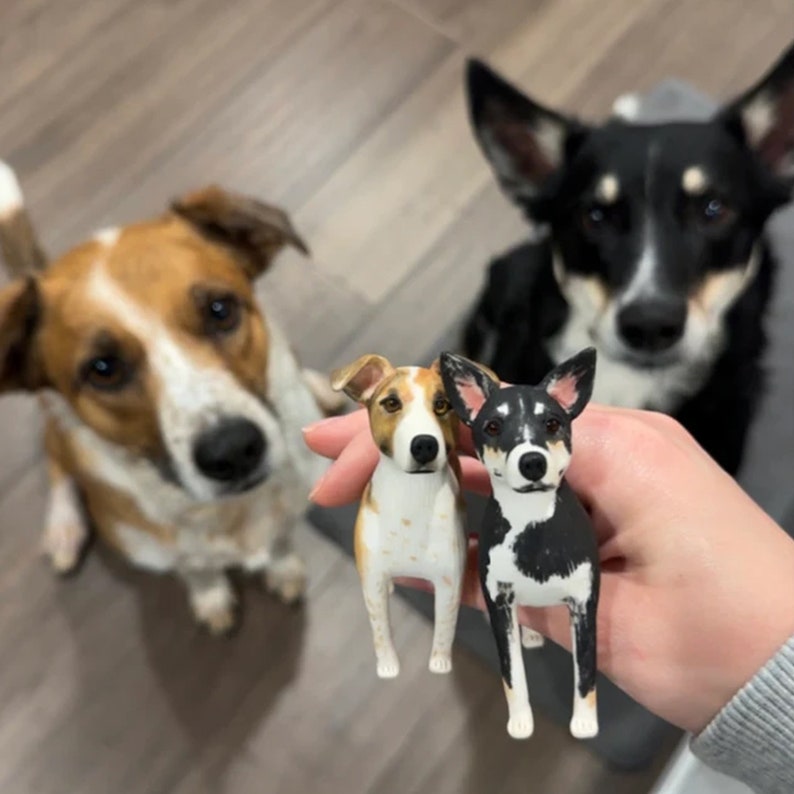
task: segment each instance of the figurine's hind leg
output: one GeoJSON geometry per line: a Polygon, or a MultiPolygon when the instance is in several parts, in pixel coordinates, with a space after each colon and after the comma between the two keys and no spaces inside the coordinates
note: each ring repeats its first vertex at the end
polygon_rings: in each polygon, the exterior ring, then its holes
{"type": "Polygon", "coordinates": [[[429,667],[430,671],[436,673],[448,673],[452,670],[451,651],[455,634],[460,602],[461,580],[459,576],[456,582],[449,576],[444,576],[434,582],[435,594],[435,604],[433,644],[429,667]]]}
{"type": "Polygon", "coordinates": [[[377,663],[377,673],[380,678],[395,678],[399,673],[399,661],[392,640],[389,612],[389,591],[390,579],[383,575],[375,575],[370,572],[361,577],[365,601],[369,616],[372,631],[377,663]]]}
{"type": "Polygon", "coordinates": [[[487,588],[483,588],[500,662],[503,684],[509,711],[507,730],[510,736],[517,739],[529,738],[533,733],[534,723],[530,703],[523,661],[520,634],[512,588],[508,585],[499,585],[499,591],[495,599],[491,597],[487,588]]]}
{"type": "Polygon", "coordinates": [[[596,698],[596,595],[592,594],[587,601],[569,601],[568,606],[571,618],[572,646],[574,665],[574,691],[573,714],[570,724],[571,734],[576,738],[591,738],[597,735],[598,729],[596,698]]]}

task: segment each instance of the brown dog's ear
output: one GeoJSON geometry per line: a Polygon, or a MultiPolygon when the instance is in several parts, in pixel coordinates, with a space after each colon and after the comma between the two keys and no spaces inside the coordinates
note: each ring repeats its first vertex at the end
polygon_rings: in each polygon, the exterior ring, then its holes
{"type": "Polygon", "coordinates": [[[16,281],[0,291],[0,392],[15,390],[33,390],[44,385],[43,374],[32,344],[40,314],[40,297],[35,279],[30,278],[16,281]]]}
{"type": "Polygon", "coordinates": [[[196,227],[200,232],[216,242],[228,246],[242,254],[246,271],[251,278],[256,278],[264,272],[284,245],[290,244],[305,254],[309,253],[308,247],[293,227],[287,214],[282,210],[249,197],[225,191],[217,186],[211,186],[176,199],[171,206],[173,212],[196,227]]]}
{"type": "Polygon", "coordinates": [[[331,387],[337,391],[343,391],[353,400],[360,403],[367,403],[371,398],[380,383],[394,372],[394,368],[386,358],[375,354],[367,354],[348,365],[338,369],[331,373],[331,387]]]}

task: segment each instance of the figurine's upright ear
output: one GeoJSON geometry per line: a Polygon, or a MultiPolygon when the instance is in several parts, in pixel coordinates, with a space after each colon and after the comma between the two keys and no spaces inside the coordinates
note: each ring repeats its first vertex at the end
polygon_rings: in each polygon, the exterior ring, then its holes
{"type": "Polygon", "coordinates": [[[387,377],[394,373],[394,368],[386,358],[375,354],[367,354],[348,365],[331,372],[331,387],[337,391],[343,391],[352,399],[360,403],[367,403],[371,398],[380,383],[387,377]]]}
{"type": "Polygon", "coordinates": [[[540,384],[555,401],[573,418],[581,413],[591,398],[594,384],[596,361],[596,349],[590,346],[559,365],[548,374],[540,384]]]}
{"type": "Polygon", "coordinates": [[[441,373],[446,394],[459,418],[468,426],[472,424],[483,405],[492,393],[500,388],[499,380],[490,370],[459,355],[445,352],[440,356],[441,373]]]}

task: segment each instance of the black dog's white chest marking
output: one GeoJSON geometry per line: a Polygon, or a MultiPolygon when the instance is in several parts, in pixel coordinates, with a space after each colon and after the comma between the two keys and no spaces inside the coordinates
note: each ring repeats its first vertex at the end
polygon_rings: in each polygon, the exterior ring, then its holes
{"type": "Polygon", "coordinates": [[[481,539],[482,578],[489,595],[494,599],[509,586],[519,605],[548,606],[570,602],[586,602],[591,595],[593,584],[594,546],[585,516],[576,515],[578,504],[566,504],[569,498],[576,499],[563,485],[558,492],[526,494],[497,490],[489,507],[487,522],[493,530],[481,539]]]}

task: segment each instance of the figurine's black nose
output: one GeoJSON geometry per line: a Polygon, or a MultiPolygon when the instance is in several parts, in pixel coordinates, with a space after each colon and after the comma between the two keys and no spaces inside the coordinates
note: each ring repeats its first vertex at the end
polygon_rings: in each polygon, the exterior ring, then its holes
{"type": "Polygon", "coordinates": [[[414,437],[411,443],[410,449],[412,457],[421,465],[429,463],[435,459],[438,455],[439,447],[437,440],[432,436],[428,435],[419,435],[414,437]]]}
{"type": "Polygon", "coordinates": [[[259,467],[266,449],[266,440],[259,428],[247,419],[235,418],[223,422],[201,434],[195,443],[193,454],[197,468],[206,476],[216,481],[229,482],[243,480],[259,467]]]}
{"type": "Polygon", "coordinates": [[[522,455],[518,463],[518,467],[521,474],[527,479],[533,481],[538,481],[544,476],[547,470],[547,462],[545,456],[540,453],[534,452],[529,452],[522,455]]]}

